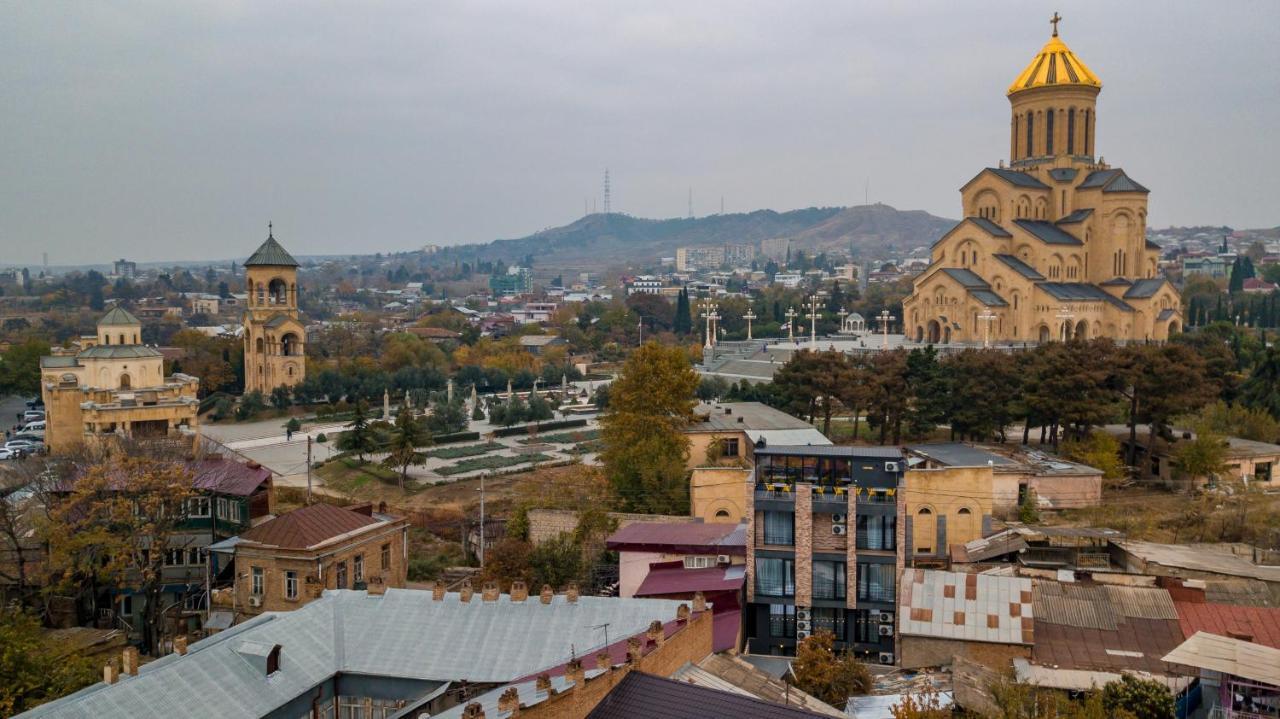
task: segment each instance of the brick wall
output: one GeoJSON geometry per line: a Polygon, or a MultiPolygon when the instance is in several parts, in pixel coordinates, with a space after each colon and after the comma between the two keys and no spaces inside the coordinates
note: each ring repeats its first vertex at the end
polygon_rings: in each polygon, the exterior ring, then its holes
{"type": "MultiPolygon", "coordinates": [[[[832,515],[825,513],[812,514],[812,525],[813,538],[812,543],[813,551],[845,554],[847,550],[848,542],[848,535],[836,535],[832,533],[832,515]]],[[[856,522],[850,522],[845,525],[848,529],[856,528],[856,522]]]]}
{"type": "Polygon", "coordinates": [[[754,602],[754,567],[757,526],[760,520],[754,507],[754,489],[749,489],[745,494],[745,516],[749,518],[746,530],[746,567],[745,572],[746,602],[754,602]]]}
{"type": "Polygon", "coordinates": [[[856,608],[857,584],[857,559],[856,542],[857,492],[848,492],[847,507],[848,526],[850,530],[846,544],[846,603],[849,608],[856,608]]]}
{"type": "Polygon", "coordinates": [[[812,558],[814,535],[812,504],[812,484],[797,483],[795,494],[795,517],[794,521],[795,557],[794,565],[795,579],[795,602],[797,606],[810,606],[812,601],[812,558]]]}

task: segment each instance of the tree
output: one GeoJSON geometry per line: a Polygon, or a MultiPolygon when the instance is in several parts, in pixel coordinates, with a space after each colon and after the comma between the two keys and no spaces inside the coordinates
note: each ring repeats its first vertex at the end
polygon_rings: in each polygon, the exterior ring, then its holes
{"type": "Polygon", "coordinates": [[[375,449],[375,439],[367,415],[367,406],[364,400],[359,400],[355,403],[351,425],[347,425],[347,431],[340,436],[338,443],[338,448],[343,451],[357,453],[359,460],[363,463],[365,454],[375,449]]]}
{"type": "Polygon", "coordinates": [[[800,689],[837,708],[843,708],[850,696],[865,694],[871,690],[872,680],[868,669],[848,651],[838,653],[833,650],[834,637],[830,632],[820,631],[802,640],[797,646],[795,658],[792,663],[792,683],[800,689]]]}
{"type": "Polygon", "coordinates": [[[1204,428],[1200,428],[1193,439],[1178,440],[1173,446],[1173,458],[1175,465],[1181,474],[1188,479],[1213,478],[1226,470],[1226,444],[1224,438],[1204,428]]]}
{"type": "Polygon", "coordinates": [[[547,400],[540,394],[533,392],[530,396],[527,406],[526,414],[528,421],[539,422],[554,418],[554,412],[547,400]]]}
{"type": "Polygon", "coordinates": [[[687,288],[682,288],[677,296],[677,300],[673,322],[673,330],[677,335],[684,336],[692,333],[692,318],[690,308],[690,303],[687,288]]]}
{"type": "Polygon", "coordinates": [[[1272,347],[1267,350],[1264,357],[1254,368],[1252,373],[1241,388],[1240,400],[1245,406],[1266,411],[1273,417],[1280,419],[1280,348],[1272,347]]]}
{"type": "Polygon", "coordinates": [[[1273,417],[1264,410],[1248,407],[1241,404],[1231,405],[1219,401],[1203,407],[1198,413],[1179,421],[1191,426],[1201,426],[1217,434],[1262,442],[1273,443],[1280,441],[1280,421],[1273,417]]]}
{"type": "Polygon", "coordinates": [[[605,448],[601,456],[611,483],[627,511],[679,514],[687,511],[686,465],[689,441],[681,432],[693,418],[694,394],[698,379],[683,348],[666,346],[650,341],[632,353],[618,378],[611,383],[608,408],[600,420],[605,448]]]}
{"type": "Polygon", "coordinates": [[[12,716],[71,693],[100,679],[96,664],[91,660],[74,653],[72,648],[47,639],[38,617],[22,608],[14,606],[0,606],[0,676],[5,678],[0,684],[0,715],[12,716]]]}
{"type": "Polygon", "coordinates": [[[1206,381],[1204,360],[1190,348],[1180,344],[1168,344],[1163,346],[1137,345],[1127,347],[1119,354],[1120,374],[1127,387],[1126,393],[1129,400],[1128,418],[1130,443],[1126,464],[1133,467],[1136,463],[1137,439],[1136,426],[1143,421],[1150,425],[1147,454],[1152,457],[1157,437],[1169,435],[1169,425],[1173,417],[1196,410],[1211,399],[1214,387],[1206,381]]]}
{"type": "Polygon", "coordinates": [[[291,391],[287,386],[282,385],[274,388],[271,392],[270,399],[272,406],[279,410],[285,410],[292,404],[291,391]]]}
{"type": "Polygon", "coordinates": [[[1136,719],[1168,719],[1175,716],[1175,701],[1171,691],[1163,684],[1153,679],[1141,679],[1128,674],[1123,674],[1120,680],[1110,682],[1102,688],[1102,702],[1107,710],[1114,713],[1127,712],[1136,719]]]}
{"type": "Polygon", "coordinates": [[[465,430],[467,426],[467,416],[462,402],[460,398],[452,402],[448,402],[447,393],[438,393],[433,399],[430,412],[426,419],[426,426],[432,435],[440,435],[453,433],[465,430]]]}
{"type": "Polygon", "coordinates": [[[529,556],[529,568],[532,575],[534,587],[546,584],[555,587],[561,587],[580,578],[583,571],[582,551],[570,533],[560,533],[555,537],[535,546],[529,556]]]}
{"type": "Polygon", "coordinates": [[[67,481],[73,482],[70,493],[61,495],[51,508],[43,534],[49,546],[47,565],[49,589],[68,596],[86,592],[95,599],[101,589],[130,590],[144,598],[142,624],[144,648],[154,650],[163,630],[162,597],[165,585],[164,570],[169,553],[186,551],[195,538],[184,530],[190,499],[194,498],[192,470],[183,462],[133,453],[116,456],[90,464],[67,481]]]}
{"type": "Polygon", "coordinates": [[[952,709],[948,706],[944,706],[937,692],[928,692],[919,695],[905,694],[900,703],[890,709],[893,719],[949,719],[954,716],[952,709]]]}
{"type": "Polygon", "coordinates": [[[1125,468],[1121,458],[1121,450],[1120,443],[1110,433],[1094,430],[1084,440],[1071,440],[1062,444],[1060,453],[1066,459],[1102,470],[1104,479],[1117,480],[1124,476],[1125,468]]]}
{"type": "Polygon", "coordinates": [[[242,396],[239,404],[236,410],[236,418],[242,421],[247,420],[255,416],[266,408],[266,402],[261,392],[256,390],[247,393],[242,396]]]}
{"type": "Polygon", "coordinates": [[[403,491],[407,475],[407,468],[412,464],[422,463],[426,455],[418,451],[418,447],[431,444],[432,439],[408,408],[401,408],[397,415],[388,450],[390,454],[382,461],[383,466],[399,470],[399,487],[403,491]]]}
{"type": "Polygon", "coordinates": [[[31,395],[38,394],[40,390],[40,358],[52,353],[48,342],[34,338],[30,338],[13,346],[0,357],[0,395],[9,394],[31,395]]]}

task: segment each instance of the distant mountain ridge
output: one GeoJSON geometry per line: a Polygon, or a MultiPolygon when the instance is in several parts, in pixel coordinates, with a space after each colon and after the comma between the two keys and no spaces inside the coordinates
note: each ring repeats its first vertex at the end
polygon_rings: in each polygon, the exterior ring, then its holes
{"type": "Polygon", "coordinates": [[[599,265],[622,262],[642,262],[675,255],[677,247],[740,244],[759,246],[762,240],[789,239],[792,248],[815,252],[838,248],[850,250],[870,260],[932,244],[954,225],[955,221],[917,210],[904,211],[882,204],[847,207],[809,208],[784,212],[769,210],[689,218],[645,219],[619,213],[587,215],[565,226],[544,230],[522,238],[497,240],[479,249],[486,258],[516,261],[531,253],[542,267],[555,263],[570,266],[599,265]]]}

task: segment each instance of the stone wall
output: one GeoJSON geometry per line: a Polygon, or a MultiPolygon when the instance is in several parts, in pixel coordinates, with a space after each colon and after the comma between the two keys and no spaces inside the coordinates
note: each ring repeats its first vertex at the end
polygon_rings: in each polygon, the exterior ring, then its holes
{"type": "MultiPolygon", "coordinates": [[[[529,537],[530,542],[536,545],[554,538],[561,533],[573,533],[577,526],[578,514],[575,510],[559,510],[535,509],[528,512],[529,537]]],[[[619,529],[632,524],[644,522],[697,522],[695,517],[646,514],[618,513],[609,513],[609,517],[617,520],[619,529]]]]}
{"type": "Polygon", "coordinates": [[[1000,671],[1008,669],[1013,658],[1030,658],[1032,646],[1022,645],[964,641],[916,636],[902,636],[899,641],[899,665],[904,669],[912,669],[950,665],[957,658],[963,658],[1000,671]]]}

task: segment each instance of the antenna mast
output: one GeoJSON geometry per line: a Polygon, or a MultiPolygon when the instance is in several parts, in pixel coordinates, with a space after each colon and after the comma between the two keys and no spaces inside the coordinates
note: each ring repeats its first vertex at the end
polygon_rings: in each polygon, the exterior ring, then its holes
{"type": "Polygon", "coordinates": [[[692,220],[694,216],[693,209],[693,202],[692,187],[690,186],[688,193],[688,218],[692,220]]]}
{"type": "Polygon", "coordinates": [[[606,167],[604,176],[603,195],[603,211],[606,215],[611,214],[611,187],[609,170],[606,167]]]}

